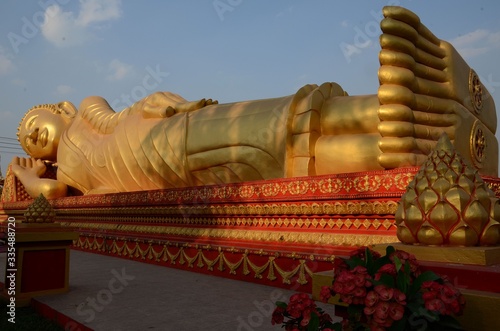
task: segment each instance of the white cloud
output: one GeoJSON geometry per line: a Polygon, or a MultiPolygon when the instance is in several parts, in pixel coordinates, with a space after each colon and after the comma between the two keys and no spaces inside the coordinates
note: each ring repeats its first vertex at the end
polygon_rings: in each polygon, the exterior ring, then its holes
{"type": "Polygon", "coordinates": [[[463,57],[470,58],[487,53],[495,48],[500,47],[500,31],[495,32],[491,32],[487,30],[483,29],[478,29],[458,37],[450,41],[463,57]]]}
{"type": "Polygon", "coordinates": [[[124,63],[120,61],[117,59],[113,59],[110,63],[108,67],[110,73],[108,74],[107,79],[111,81],[115,81],[120,80],[127,76],[132,70],[132,66],[124,63]]]}
{"type": "Polygon", "coordinates": [[[482,29],[478,29],[478,30],[473,31],[466,34],[458,37],[452,40],[451,43],[456,47],[460,47],[467,46],[469,45],[485,39],[489,34],[490,33],[486,30],[482,29]]]}
{"type": "Polygon", "coordinates": [[[111,20],[121,18],[121,0],[80,0],[81,8],[79,16],[77,22],[77,24],[84,26],[88,25],[95,22],[103,22],[111,20]]]}
{"type": "Polygon", "coordinates": [[[0,75],[9,73],[10,72],[13,70],[14,70],[15,66],[14,64],[9,57],[5,54],[1,48],[0,49],[0,75]]]}
{"type": "Polygon", "coordinates": [[[50,42],[59,47],[79,45],[83,43],[92,37],[91,28],[96,26],[97,23],[101,23],[112,20],[117,19],[121,16],[121,0],[80,0],[80,7],[78,15],[71,11],[65,12],[57,5],[53,5],[47,8],[45,12],[45,19],[41,26],[41,30],[44,37],[50,42]]]}
{"type": "Polygon", "coordinates": [[[56,94],[60,96],[64,96],[72,93],[74,90],[73,88],[67,85],[58,85],[56,88],[56,94]]]}

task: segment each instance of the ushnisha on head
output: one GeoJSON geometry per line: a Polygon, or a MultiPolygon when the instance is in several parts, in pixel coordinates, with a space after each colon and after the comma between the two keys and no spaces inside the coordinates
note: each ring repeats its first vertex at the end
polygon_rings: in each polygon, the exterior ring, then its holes
{"type": "Polygon", "coordinates": [[[26,153],[33,158],[56,162],[58,145],[62,134],[68,128],[76,114],[77,110],[73,104],[67,101],[56,104],[47,104],[35,106],[28,111],[20,123],[17,134],[19,142],[26,153]]]}

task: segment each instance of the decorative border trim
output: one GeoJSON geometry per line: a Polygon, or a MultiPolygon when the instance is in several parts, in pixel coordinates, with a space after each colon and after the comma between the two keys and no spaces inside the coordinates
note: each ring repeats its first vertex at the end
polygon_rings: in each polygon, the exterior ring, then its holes
{"type": "MultiPolygon", "coordinates": [[[[228,202],[260,202],[264,200],[268,202],[301,200],[310,199],[319,200],[334,199],[390,198],[401,196],[419,168],[412,167],[388,170],[332,175],[277,179],[242,183],[196,187],[120,193],[96,195],[75,196],[51,200],[53,207],[57,209],[85,207],[118,207],[193,204],[203,204],[228,202]]],[[[13,209],[25,208],[30,201],[6,201],[4,197],[4,208],[13,209]]],[[[23,196],[18,192],[24,190],[20,184],[16,182],[17,197],[23,196]]]]}
{"type": "MultiPolygon", "coordinates": [[[[233,249],[214,248],[209,245],[204,246],[164,242],[154,246],[152,242],[148,242],[136,240],[130,241],[122,239],[102,238],[101,242],[95,237],[81,237],[73,243],[76,248],[88,251],[95,251],[109,255],[115,255],[150,262],[169,264],[174,267],[178,264],[192,269],[197,268],[202,269],[206,267],[206,271],[212,272],[216,270],[222,272],[228,269],[230,275],[236,276],[238,272],[245,276],[252,274],[257,279],[261,280],[267,271],[266,279],[270,281],[277,281],[279,276],[282,284],[290,285],[294,281],[300,285],[309,284],[314,272],[307,264],[313,262],[317,259],[314,255],[306,256],[295,254],[266,253],[262,250],[256,251],[233,249]],[[284,266],[285,262],[281,261],[280,257],[293,261],[296,266],[291,270],[284,266]],[[254,255],[267,258],[266,262],[260,265],[252,260],[254,255]],[[216,253],[216,257],[211,259],[207,254],[209,250],[216,253]],[[192,256],[188,252],[189,247],[197,251],[192,256]],[[233,263],[235,254],[242,255],[233,263]],[[106,239],[113,239],[109,246],[106,239]],[[148,246],[141,249],[141,244],[148,246]]],[[[318,260],[329,264],[333,264],[334,256],[318,260]]]]}

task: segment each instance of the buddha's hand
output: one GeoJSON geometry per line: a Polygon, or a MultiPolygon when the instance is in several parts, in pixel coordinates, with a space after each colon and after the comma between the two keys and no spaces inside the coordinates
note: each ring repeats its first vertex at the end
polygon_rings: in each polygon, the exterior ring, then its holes
{"type": "Polygon", "coordinates": [[[145,118],[167,118],[172,116],[177,113],[190,112],[208,106],[215,104],[219,104],[217,100],[207,99],[204,98],[196,101],[188,101],[176,94],[168,92],[155,92],[132,107],[142,107],[141,112],[145,118]]]}
{"type": "Polygon", "coordinates": [[[142,108],[141,111],[145,118],[165,118],[173,116],[176,112],[175,108],[178,103],[186,102],[183,98],[175,94],[171,93],[159,92],[155,92],[134,105],[142,108]]]}
{"type": "Polygon", "coordinates": [[[14,174],[21,180],[31,178],[40,178],[45,172],[47,168],[45,164],[42,160],[38,159],[27,158],[13,157],[11,164],[11,168],[14,174]]]}

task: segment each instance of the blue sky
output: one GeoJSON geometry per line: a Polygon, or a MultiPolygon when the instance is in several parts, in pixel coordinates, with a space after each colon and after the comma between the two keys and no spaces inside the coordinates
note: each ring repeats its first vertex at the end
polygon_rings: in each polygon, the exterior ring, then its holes
{"type": "MultiPolygon", "coordinates": [[[[452,42],[480,76],[500,106],[500,24],[500,1],[452,1],[426,2],[414,0],[387,1],[223,0],[176,1],[90,0],[43,0],[31,1],[1,0],[0,5],[0,136],[15,139],[18,124],[26,110],[35,105],[69,100],[77,106],[85,96],[102,95],[119,111],[146,94],[159,90],[177,92],[187,99],[212,98],[225,102],[290,95],[304,84],[336,81],[351,95],[376,93],[378,86],[378,27],[382,6],[397,3],[414,11],[439,38],[452,42]],[[346,51],[347,44],[355,47],[351,54],[346,51]]],[[[14,145],[0,144],[3,174],[15,150],[2,148],[14,145]]],[[[0,137],[0,143],[12,141],[0,137]]]]}

